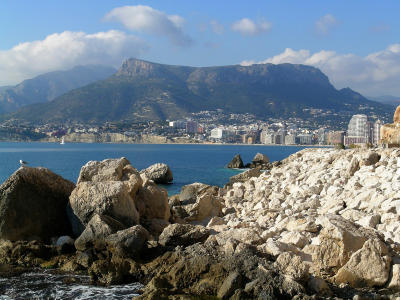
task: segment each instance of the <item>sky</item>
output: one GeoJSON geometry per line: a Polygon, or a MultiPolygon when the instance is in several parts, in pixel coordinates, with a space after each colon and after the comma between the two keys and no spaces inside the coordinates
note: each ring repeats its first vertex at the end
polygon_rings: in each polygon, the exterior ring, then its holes
{"type": "Polygon", "coordinates": [[[321,69],[329,78],[336,88],[349,87],[367,96],[400,95],[400,0],[338,0],[332,1],[310,0],[249,0],[245,1],[211,0],[194,1],[190,0],[160,0],[156,1],[114,0],[0,0],[0,86],[14,85],[26,79],[51,71],[69,69],[77,65],[96,64],[114,65],[117,69],[124,59],[132,57],[165,64],[200,66],[216,66],[237,64],[248,65],[256,63],[291,63],[311,65],[321,69]]]}

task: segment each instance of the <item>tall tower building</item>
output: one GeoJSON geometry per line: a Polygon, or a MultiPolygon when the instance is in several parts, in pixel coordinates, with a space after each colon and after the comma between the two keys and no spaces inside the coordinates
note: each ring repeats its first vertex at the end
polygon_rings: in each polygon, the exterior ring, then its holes
{"type": "Polygon", "coordinates": [[[348,125],[347,135],[344,140],[345,145],[358,144],[364,144],[368,142],[370,142],[371,134],[371,127],[370,123],[369,123],[366,115],[362,114],[356,114],[358,115],[353,115],[348,125]]]}
{"type": "Polygon", "coordinates": [[[350,137],[367,137],[368,134],[367,121],[368,123],[367,116],[363,114],[356,114],[358,115],[353,115],[348,125],[348,129],[347,134],[350,137]]]}

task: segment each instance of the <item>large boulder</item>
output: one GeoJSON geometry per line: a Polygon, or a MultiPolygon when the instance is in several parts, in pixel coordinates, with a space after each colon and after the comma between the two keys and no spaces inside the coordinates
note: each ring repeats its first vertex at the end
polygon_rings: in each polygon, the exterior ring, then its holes
{"type": "Polygon", "coordinates": [[[0,186],[0,238],[12,240],[24,240],[39,239],[47,242],[52,237],[70,234],[71,230],[66,211],[68,198],[75,186],[73,183],[45,168],[31,168],[24,165],[14,173],[0,186]]]}
{"type": "Polygon", "coordinates": [[[330,270],[332,269],[337,270],[347,263],[353,253],[361,249],[371,232],[364,230],[355,224],[347,220],[340,216],[327,214],[327,215],[318,217],[315,223],[322,227],[319,236],[319,245],[311,245],[302,250],[311,253],[314,264],[319,266],[321,269],[330,270]]]}
{"type": "Polygon", "coordinates": [[[170,210],[168,202],[168,195],[166,190],[158,187],[154,182],[149,180],[144,183],[142,188],[139,191],[136,197],[135,201],[137,209],[139,212],[141,219],[148,219],[146,220],[155,219],[162,219],[168,221],[170,217],[170,210]]]}
{"type": "Polygon", "coordinates": [[[244,164],[241,158],[240,154],[236,154],[238,155],[235,155],[233,159],[227,164],[227,168],[243,168],[244,166],[244,164]]]}
{"type": "Polygon", "coordinates": [[[170,246],[174,247],[179,246],[188,246],[195,243],[203,242],[207,239],[210,234],[210,230],[209,229],[199,225],[181,224],[171,224],[165,228],[159,237],[159,243],[163,246],[170,246]]]}
{"type": "Polygon", "coordinates": [[[219,195],[219,188],[215,186],[211,186],[200,183],[194,183],[182,187],[181,192],[178,196],[178,202],[173,204],[172,210],[174,214],[174,219],[178,220],[182,219],[187,222],[200,222],[207,223],[213,217],[222,216],[222,211],[224,200],[219,195]]]}
{"type": "Polygon", "coordinates": [[[123,157],[118,159],[106,159],[102,161],[90,161],[82,167],[80,173],[77,184],[87,181],[99,182],[108,181],[119,181],[123,179],[124,175],[127,175],[126,169],[124,173],[124,169],[126,166],[130,166],[130,162],[125,158],[123,157]]]}
{"type": "Polygon", "coordinates": [[[138,224],[139,220],[139,216],[133,199],[131,195],[132,191],[130,185],[120,181],[92,182],[80,182],[70,195],[70,204],[74,213],[85,226],[90,220],[95,213],[101,215],[107,215],[121,222],[127,226],[132,226],[138,224]]]}
{"type": "Polygon", "coordinates": [[[156,183],[165,184],[171,183],[173,180],[173,176],[172,172],[167,164],[163,163],[156,163],[141,171],[139,172],[149,179],[152,180],[156,183]]]}
{"type": "MultiPolygon", "coordinates": [[[[107,159],[100,162],[96,161],[91,161],[82,167],[77,186],[71,194],[69,203],[73,213],[80,221],[85,226],[95,213],[101,215],[107,215],[119,221],[128,227],[138,224],[139,220],[139,215],[136,208],[135,201],[136,196],[143,183],[139,173],[135,168],[131,166],[126,158],[118,159],[107,159]]],[[[75,222],[73,217],[69,218],[75,222]]]]}
{"type": "Polygon", "coordinates": [[[150,236],[148,232],[145,228],[140,225],[136,225],[127,229],[119,231],[115,233],[108,236],[105,240],[108,250],[115,255],[121,257],[130,257],[134,258],[138,256],[141,252],[150,236]]]}
{"type": "Polygon", "coordinates": [[[114,233],[118,231],[126,228],[125,226],[116,220],[108,216],[96,214],[95,213],[80,236],[76,239],[75,244],[75,248],[78,250],[83,251],[93,246],[98,247],[104,246],[104,242],[105,238],[114,233]]]}
{"type": "Polygon", "coordinates": [[[371,239],[366,241],[362,248],[353,254],[350,259],[338,272],[335,277],[335,281],[338,283],[347,283],[354,287],[363,287],[367,286],[371,287],[376,286],[383,286],[388,280],[390,271],[391,259],[388,255],[388,249],[384,243],[376,239],[371,239]]]}

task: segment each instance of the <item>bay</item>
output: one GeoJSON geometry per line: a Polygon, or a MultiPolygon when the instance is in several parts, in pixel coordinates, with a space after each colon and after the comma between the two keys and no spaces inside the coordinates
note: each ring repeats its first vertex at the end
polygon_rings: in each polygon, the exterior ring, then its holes
{"type": "Polygon", "coordinates": [[[174,179],[173,184],[164,186],[170,195],[178,193],[183,185],[198,182],[221,186],[228,182],[230,177],[241,171],[224,168],[236,154],[240,153],[244,162],[250,162],[256,153],[260,152],[268,156],[271,161],[281,160],[306,147],[288,146],[238,145],[178,144],[99,144],[69,143],[63,145],[52,143],[16,143],[0,142],[0,184],[4,181],[16,170],[20,167],[19,160],[27,161],[29,166],[34,167],[40,166],[48,168],[67,179],[76,182],[81,167],[91,160],[102,160],[108,158],[126,157],[134,167],[140,170],[158,162],[162,162],[169,165],[173,173],[174,179]]]}

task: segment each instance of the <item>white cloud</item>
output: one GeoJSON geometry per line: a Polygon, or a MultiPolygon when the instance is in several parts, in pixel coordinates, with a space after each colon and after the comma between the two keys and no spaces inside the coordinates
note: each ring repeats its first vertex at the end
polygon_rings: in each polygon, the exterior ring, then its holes
{"type": "MultiPolygon", "coordinates": [[[[320,69],[329,77],[331,81],[337,88],[350,87],[366,95],[375,96],[390,94],[397,96],[400,95],[400,44],[394,44],[381,51],[375,52],[363,57],[352,54],[339,54],[334,51],[323,51],[312,53],[308,50],[295,50],[288,48],[283,52],[275,56],[266,59],[258,63],[271,63],[275,64],[286,63],[304,64],[314,66],[320,69]]],[[[243,61],[242,64],[247,65],[254,64],[254,61],[243,61]]]]}
{"type": "Polygon", "coordinates": [[[47,72],[56,70],[67,69],[77,65],[99,64],[119,66],[124,58],[140,56],[143,52],[147,50],[147,46],[143,41],[132,35],[128,35],[119,31],[112,30],[105,32],[101,32],[93,34],[87,34],[83,32],[73,32],[67,31],[60,33],[55,33],[48,36],[43,40],[21,43],[8,50],[0,51],[0,85],[16,84],[25,79],[31,78],[37,75],[47,72]]]}
{"type": "Polygon", "coordinates": [[[180,46],[188,46],[192,44],[192,39],[183,32],[183,27],[185,20],[181,16],[175,15],[168,15],[161,11],[152,8],[148,6],[138,5],[136,6],[130,6],[118,7],[110,11],[104,18],[107,21],[117,21],[123,24],[127,28],[134,31],[141,32],[158,36],[166,36],[171,43],[180,46]]]}
{"type": "Polygon", "coordinates": [[[252,36],[257,35],[268,32],[271,28],[271,23],[268,23],[270,22],[264,20],[257,23],[247,18],[243,18],[243,19],[237,21],[233,23],[231,27],[233,31],[239,32],[241,34],[245,36],[252,36]]]}
{"type": "Polygon", "coordinates": [[[337,26],[338,22],[334,16],[330,14],[327,14],[316,21],[315,25],[315,29],[318,35],[327,35],[333,28],[337,26]]]}
{"type": "Polygon", "coordinates": [[[211,22],[210,20],[210,25],[214,33],[219,34],[219,35],[223,34],[224,30],[224,26],[217,21],[216,20],[212,20],[211,22]]]}

